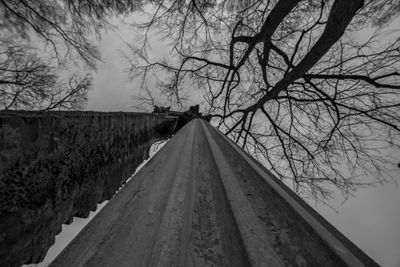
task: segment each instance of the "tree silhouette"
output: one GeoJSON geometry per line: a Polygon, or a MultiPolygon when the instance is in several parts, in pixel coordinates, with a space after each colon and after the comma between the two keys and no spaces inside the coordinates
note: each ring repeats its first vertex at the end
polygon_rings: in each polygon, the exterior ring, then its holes
{"type": "Polygon", "coordinates": [[[90,36],[100,35],[100,31],[109,26],[108,19],[112,14],[127,14],[140,7],[140,1],[116,0],[112,1],[104,0],[95,1],[73,0],[54,1],[48,0],[0,0],[0,109],[17,109],[38,110],[65,109],[69,110],[80,109],[86,101],[86,97],[91,84],[91,76],[87,74],[80,76],[73,73],[66,78],[61,78],[59,66],[65,66],[71,61],[82,60],[86,66],[94,69],[97,61],[101,59],[99,51],[90,40],[90,36]],[[46,53],[33,47],[47,46],[46,53]]]}
{"type": "Polygon", "coordinates": [[[56,68],[52,67],[48,63],[37,57],[32,48],[24,45],[14,45],[9,42],[4,41],[0,41],[3,45],[0,49],[0,109],[9,110],[7,109],[40,110],[52,110],[56,109],[71,110],[76,110],[82,108],[87,99],[87,93],[91,85],[91,76],[87,75],[83,77],[73,74],[68,78],[68,82],[58,78],[57,72],[56,68]]]}
{"type": "Polygon", "coordinates": [[[332,186],[340,189],[346,194],[363,185],[385,181],[391,177],[387,166],[395,166],[383,153],[399,148],[400,106],[400,40],[390,23],[398,15],[400,5],[398,1],[379,1],[346,0],[324,1],[317,0],[225,1],[199,0],[185,1],[163,1],[154,7],[150,20],[138,26],[143,31],[143,42],[140,46],[132,47],[132,75],[141,75],[143,80],[159,79],[160,91],[179,102],[180,92],[189,86],[202,91],[214,120],[223,131],[249,152],[256,156],[283,180],[291,179],[295,191],[322,199],[329,196],[332,186]],[[147,53],[148,35],[153,29],[159,31],[172,45],[171,56],[162,60],[153,60],[147,53]],[[358,34],[367,34],[373,28],[376,32],[366,40],[354,37],[358,34]],[[363,179],[367,174],[376,178],[372,181],[363,179]]]}

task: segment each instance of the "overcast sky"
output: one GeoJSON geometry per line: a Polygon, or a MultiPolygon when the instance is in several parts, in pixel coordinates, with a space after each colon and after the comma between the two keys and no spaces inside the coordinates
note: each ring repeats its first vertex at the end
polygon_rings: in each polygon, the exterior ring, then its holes
{"type": "MultiPolygon", "coordinates": [[[[400,188],[395,184],[388,184],[372,188],[359,190],[354,197],[342,203],[342,198],[332,203],[334,209],[322,205],[316,206],[311,203],[323,216],[370,256],[383,266],[394,267],[400,267],[400,188]]],[[[140,84],[137,80],[129,81],[126,70],[129,66],[119,51],[126,49],[125,41],[130,42],[135,38],[129,26],[119,23],[115,23],[119,28],[115,31],[110,31],[104,35],[99,45],[104,62],[98,64],[98,69],[94,76],[94,82],[93,89],[89,94],[87,110],[104,111],[134,111],[133,106],[139,104],[131,97],[140,93],[140,84]]],[[[152,53],[160,57],[168,51],[160,41],[152,43],[152,53]]],[[[192,96],[193,104],[202,102],[200,95],[192,96]]]]}

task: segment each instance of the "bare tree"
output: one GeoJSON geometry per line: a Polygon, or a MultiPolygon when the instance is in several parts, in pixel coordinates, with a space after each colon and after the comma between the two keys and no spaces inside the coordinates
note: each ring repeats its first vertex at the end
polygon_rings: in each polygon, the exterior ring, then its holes
{"type": "Polygon", "coordinates": [[[46,110],[55,109],[79,109],[83,107],[91,82],[89,73],[80,77],[73,73],[66,80],[61,78],[59,66],[65,67],[69,61],[81,60],[94,70],[97,61],[101,59],[98,49],[89,41],[92,37],[100,35],[102,29],[111,25],[107,21],[112,14],[127,14],[140,7],[140,1],[116,0],[111,1],[105,0],[94,1],[72,0],[53,1],[49,0],[0,0],[0,109],[42,109],[46,110]],[[41,49],[36,50],[31,47],[42,47],[47,46],[46,52],[41,49]]]}
{"type": "Polygon", "coordinates": [[[90,42],[89,37],[95,33],[100,34],[100,30],[109,26],[108,19],[113,14],[127,14],[140,7],[140,1],[116,0],[112,1],[104,0],[95,1],[75,0],[49,1],[51,0],[0,0],[0,29],[2,33],[13,34],[25,39],[29,39],[34,36],[48,44],[52,47],[56,57],[61,60],[66,56],[73,57],[74,54],[78,54],[88,65],[94,68],[97,60],[101,58],[98,49],[90,42]]]}
{"type": "Polygon", "coordinates": [[[16,45],[9,41],[0,41],[2,45],[0,49],[0,109],[49,110],[59,109],[68,110],[72,110],[81,109],[87,98],[87,93],[91,85],[91,79],[90,75],[80,78],[74,74],[69,77],[67,83],[57,76],[57,68],[53,67],[38,57],[32,48],[25,45],[16,45]]]}
{"type": "Polygon", "coordinates": [[[138,27],[144,29],[144,44],[132,49],[133,55],[132,72],[136,75],[141,74],[143,79],[160,75],[167,81],[159,85],[162,91],[179,98],[180,89],[189,87],[201,89],[216,122],[222,130],[239,144],[262,161],[282,179],[291,179],[295,190],[322,199],[328,196],[333,185],[347,194],[361,186],[386,181],[391,176],[386,167],[394,166],[384,154],[399,148],[400,118],[400,40],[395,28],[390,23],[399,14],[400,6],[398,1],[324,0],[270,0],[224,1],[198,0],[184,1],[163,1],[152,8],[153,12],[148,22],[138,27]],[[172,45],[171,57],[160,61],[153,61],[146,52],[148,36],[152,29],[158,30],[172,45]],[[366,40],[353,37],[375,28],[375,33],[366,40]],[[372,181],[362,179],[367,175],[377,178],[372,181]]]}
{"type": "Polygon", "coordinates": [[[144,94],[140,94],[136,96],[133,96],[132,99],[136,102],[138,102],[138,104],[134,106],[133,107],[140,111],[149,112],[151,112],[154,108],[156,106],[160,106],[160,103],[158,103],[157,99],[154,97],[148,87],[145,87],[144,90],[144,94]]]}
{"type": "Polygon", "coordinates": [[[49,91],[49,95],[45,101],[39,106],[35,109],[46,111],[53,110],[82,110],[87,101],[87,93],[91,88],[92,82],[92,78],[90,74],[86,74],[83,78],[76,74],[72,74],[66,81],[62,80],[57,83],[55,88],[51,88],[49,91]]]}

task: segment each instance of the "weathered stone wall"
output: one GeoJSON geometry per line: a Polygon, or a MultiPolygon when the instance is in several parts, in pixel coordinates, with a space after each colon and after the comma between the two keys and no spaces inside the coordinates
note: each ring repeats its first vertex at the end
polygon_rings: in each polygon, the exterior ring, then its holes
{"type": "Polygon", "coordinates": [[[9,112],[1,111],[0,116],[0,266],[18,266],[24,263],[32,263],[41,261],[48,249],[54,242],[56,234],[60,232],[62,223],[70,223],[73,216],[87,217],[90,211],[95,209],[98,203],[111,198],[116,191],[148,155],[149,148],[154,141],[167,138],[172,134],[176,123],[176,118],[158,114],[129,113],[73,112],[52,112],[48,113],[32,112],[9,112]]]}

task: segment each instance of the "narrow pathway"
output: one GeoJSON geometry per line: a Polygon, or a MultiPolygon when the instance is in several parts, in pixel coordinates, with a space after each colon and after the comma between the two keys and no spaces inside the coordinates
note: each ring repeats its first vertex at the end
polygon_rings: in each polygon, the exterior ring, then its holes
{"type": "Polygon", "coordinates": [[[192,121],[177,133],[150,161],[137,175],[135,179],[127,183],[121,190],[54,261],[50,266],[250,266],[378,266],[372,260],[335,229],[305,203],[258,163],[205,121],[198,119],[192,121]]]}

